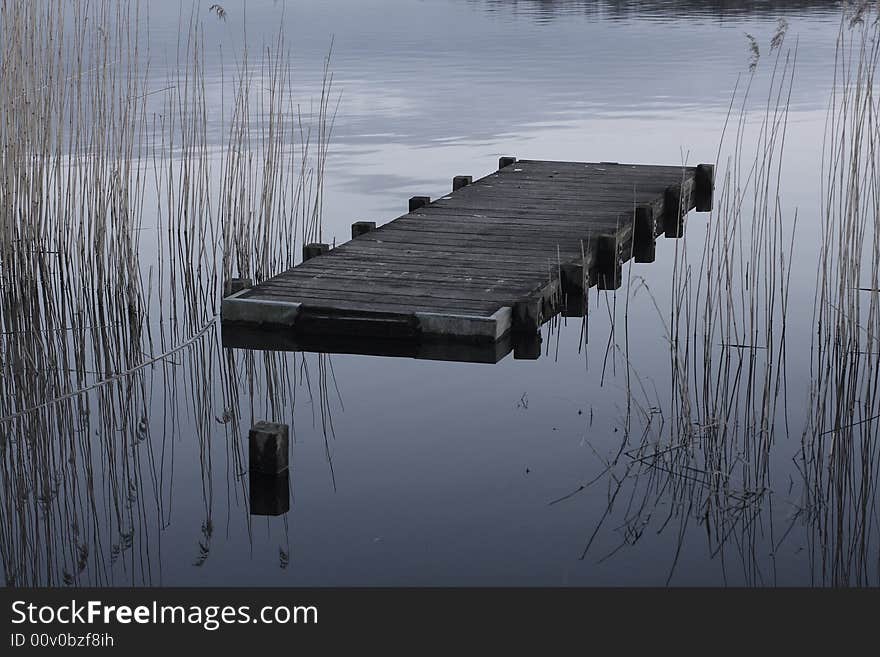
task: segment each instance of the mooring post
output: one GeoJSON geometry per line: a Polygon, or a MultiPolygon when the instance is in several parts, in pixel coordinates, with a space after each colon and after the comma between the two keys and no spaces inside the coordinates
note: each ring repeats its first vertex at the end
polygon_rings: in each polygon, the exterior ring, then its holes
{"type": "Polygon", "coordinates": [[[696,211],[701,212],[707,212],[711,211],[713,206],[714,186],[714,165],[710,164],[701,164],[696,167],[695,178],[695,193],[696,211]]]}
{"type": "Polygon", "coordinates": [[[573,292],[567,293],[564,297],[564,301],[561,313],[563,317],[585,317],[587,308],[587,293],[585,290],[580,292],[573,292]]]}
{"type": "Polygon", "coordinates": [[[276,475],[267,475],[254,472],[249,472],[249,484],[250,514],[258,516],[280,516],[289,511],[290,503],[289,470],[276,475]]]}
{"type": "Polygon", "coordinates": [[[232,278],[224,281],[223,292],[223,297],[225,298],[244,290],[253,287],[252,279],[248,278],[232,278]]]}
{"type": "Polygon", "coordinates": [[[656,223],[652,206],[638,206],[635,211],[633,231],[633,257],[636,263],[651,263],[655,261],[655,251],[656,244],[655,240],[656,228],[656,223]]]}
{"type": "Polygon", "coordinates": [[[453,178],[452,186],[452,190],[456,191],[471,184],[472,184],[473,180],[472,176],[466,176],[460,175],[453,178]]]}
{"type": "Polygon", "coordinates": [[[364,234],[371,232],[376,229],[376,222],[372,221],[358,221],[351,224],[351,233],[352,239],[364,234]]]}
{"type": "Polygon", "coordinates": [[[682,210],[681,193],[681,189],[680,185],[673,185],[666,188],[664,195],[664,216],[663,221],[664,233],[667,238],[680,238],[684,233],[684,226],[685,216],[682,210]]]}
{"type": "Polygon", "coordinates": [[[502,156],[499,160],[499,167],[498,165],[499,170],[516,163],[518,158],[511,156],[502,156]]]}
{"type": "Polygon", "coordinates": [[[541,352],[542,337],[539,332],[525,334],[518,334],[513,337],[513,356],[515,360],[536,360],[540,358],[541,352]]]}
{"type": "Polygon", "coordinates": [[[249,433],[249,476],[250,510],[252,515],[276,516],[287,512],[289,508],[289,427],[285,424],[260,421],[252,427],[249,433]]]}
{"type": "Polygon", "coordinates": [[[561,290],[562,294],[567,295],[581,293],[588,287],[588,280],[583,263],[579,261],[573,261],[560,265],[561,290]]]}
{"type": "Polygon", "coordinates": [[[409,212],[413,212],[429,204],[430,204],[431,200],[429,196],[414,196],[409,199],[409,212]]]}
{"type": "Polygon", "coordinates": [[[284,424],[261,421],[252,427],[249,433],[249,471],[265,475],[277,475],[287,470],[289,463],[289,426],[284,424]]]}
{"type": "Polygon", "coordinates": [[[303,256],[302,260],[304,262],[313,258],[326,254],[330,249],[329,245],[324,243],[312,243],[303,245],[302,250],[303,256]]]}
{"type": "Polygon", "coordinates": [[[541,296],[532,296],[515,303],[513,307],[513,324],[512,328],[515,333],[532,334],[537,333],[543,321],[543,300],[541,296]]]}
{"type": "Polygon", "coordinates": [[[597,238],[596,257],[597,288],[601,290],[616,290],[621,286],[622,268],[617,237],[608,235],[597,238]]]}

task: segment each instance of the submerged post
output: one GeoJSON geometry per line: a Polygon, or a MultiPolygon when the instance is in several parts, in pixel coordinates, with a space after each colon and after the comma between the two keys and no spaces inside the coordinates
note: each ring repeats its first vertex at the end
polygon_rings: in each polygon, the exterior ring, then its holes
{"type": "Polygon", "coordinates": [[[511,156],[502,156],[499,160],[499,167],[498,165],[499,170],[516,163],[518,158],[511,156]]]}
{"type": "Polygon", "coordinates": [[[569,293],[565,295],[562,307],[560,311],[563,317],[585,317],[587,310],[587,291],[582,291],[579,293],[569,293]]]}
{"type": "Polygon", "coordinates": [[[656,231],[656,223],[653,210],[651,206],[638,206],[635,211],[633,231],[633,257],[636,263],[652,263],[655,259],[656,243],[655,239],[656,231]]]}
{"type": "Polygon", "coordinates": [[[289,425],[264,421],[260,421],[252,427],[249,433],[249,471],[266,475],[276,475],[287,470],[289,463],[289,425]]]}
{"type": "Polygon", "coordinates": [[[322,255],[326,254],[330,249],[329,245],[324,243],[311,243],[303,245],[303,262],[322,255]]]}
{"type": "Polygon", "coordinates": [[[597,239],[596,256],[596,268],[597,286],[599,290],[616,290],[621,286],[622,274],[622,266],[619,251],[619,244],[616,236],[602,236],[597,239]]]}
{"type": "Polygon", "coordinates": [[[431,201],[430,197],[426,196],[414,196],[409,199],[409,212],[413,212],[416,210],[429,204],[431,201]]]}
{"type": "Polygon", "coordinates": [[[250,508],[252,515],[278,516],[289,511],[289,426],[284,424],[261,421],[252,427],[249,433],[249,486],[250,508]]]}
{"type": "Polygon", "coordinates": [[[561,282],[561,291],[563,295],[568,295],[582,293],[585,289],[589,287],[587,273],[582,263],[578,261],[564,263],[559,266],[561,282]]]}
{"type": "Polygon", "coordinates": [[[542,341],[541,334],[537,332],[533,334],[518,334],[513,337],[513,354],[515,360],[536,360],[540,358],[542,341]]]}
{"type": "Polygon", "coordinates": [[[452,184],[452,190],[456,191],[471,184],[472,184],[473,180],[472,176],[454,176],[452,184]]]}
{"type": "Polygon", "coordinates": [[[267,475],[254,472],[249,472],[249,487],[250,509],[251,515],[264,516],[280,516],[289,511],[290,503],[289,470],[285,471],[277,475],[267,475]]]}
{"type": "Polygon", "coordinates": [[[673,185],[666,188],[664,195],[664,215],[663,219],[664,233],[667,238],[681,238],[684,232],[684,214],[681,201],[681,187],[678,185],[673,185]]]}
{"type": "Polygon", "coordinates": [[[697,212],[707,212],[711,211],[713,206],[714,186],[714,165],[708,164],[701,164],[696,167],[695,178],[695,200],[697,212]]]}
{"type": "Polygon", "coordinates": [[[376,229],[376,222],[372,221],[358,221],[351,224],[351,233],[352,239],[364,234],[371,232],[376,229]]]}
{"type": "Polygon", "coordinates": [[[513,323],[512,328],[515,333],[532,334],[537,333],[543,321],[543,299],[539,296],[532,296],[516,302],[513,307],[513,323]]]}

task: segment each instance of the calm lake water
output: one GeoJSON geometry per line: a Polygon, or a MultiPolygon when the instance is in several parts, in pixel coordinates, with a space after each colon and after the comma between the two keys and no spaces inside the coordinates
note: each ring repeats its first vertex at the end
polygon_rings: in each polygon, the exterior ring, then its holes
{"type": "MultiPolygon", "coordinates": [[[[294,85],[305,103],[319,91],[321,67],[332,41],[333,89],[341,95],[326,170],[323,224],[325,241],[346,241],[353,220],[389,221],[403,213],[408,196],[446,194],[454,175],[486,176],[502,154],[534,159],[672,164],[714,162],[735,88],[749,79],[749,33],[762,48],[750,97],[758,108],[745,125],[756,130],[774,58],[769,43],[782,18],[788,23],[785,48],[798,48],[780,189],[786,235],[797,222],[783,388],[766,478],[752,480],[747,445],[733,447],[724,500],[703,484],[718,472],[703,459],[633,472],[633,448],[643,440],[645,418],[664,417],[674,397],[663,317],[670,308],[677,249],[699,262],[706,226],[716,214],[690,214],[686,240],[659,239],[655,264],[625,265],[626,284],[616,294],[591,292],[587,344],[581,319],[558,320],[543,328],[542,357],[532,361],[507,357],[495,365],[368,356],[265,353],[223,349],[219,323],[171,359],[140,372],[124,395],[144,410],[126,455],[108,460],[96,450],[89,477],[59,473],[59,496],[78,506],[77,528],[64,527],[46,510],[33,516],[39,538],[17,525],[4,528],[4,572],[9,583],[151,585],[786,585],[878,583],[878,538],[874,496],[867,501],[866,558],[845,557],[860,548],[829,539],[829,527],[807,509],[811,483],[799,461],[809,414],[810,344],[818,243],[819,170],[840,14],[835,2],[651,2],[451,0],[248,1],[247,36],[256,46],[282,24],[295,62],[294,85]],[[291,424],[290,511],[277,518],[250,515],[246,472],[247,428],[262,418],[291,424]],[[23,569],[19,556],[34,539],[50,547],[23,569]],[[88,564],[73,574],[70,554],[88,542],[88,564]]],[[[225,22],[204,13],[213,79],[224,53],[241,46],[244,5],[229,0],[225,22]]],[[[176,40],[179,3],[149,2],[153,68],[162,77],[162,47],[176,40]]],[[[101,419],[99,391],[89,392],[93,411],[80,429],[96,436],[133,430],[101,419]]]]}

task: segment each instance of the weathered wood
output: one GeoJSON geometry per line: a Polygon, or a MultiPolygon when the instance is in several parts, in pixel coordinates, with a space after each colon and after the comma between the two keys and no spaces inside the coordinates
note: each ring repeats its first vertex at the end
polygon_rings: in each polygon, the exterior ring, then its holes
{"type": "Polygon", "coordinates": [[[302,260],[305,262],[314,258],[325,254],[330,251],[330,246],[325,243],[311,243],[303,245],[303,255],[302,260]]]}
{"type": "Polygon", "coordinates": [[[414,196],[409,199],[408,206],[409,212],[413,212],[418,209],[430,204],[431,200],[429,196],[414,196]]]}
{"type": "Polygon", "coordinates": [[[652,206],[639,206],[636,210],[635,215],[633,235],[633,257],[636,263],[652,263],[655,259],[655,244],[656,224],[654,212],[652,206]]]}
{"type": "Polygon", "coordinates": [[[255,287],[242,290],[224,299],[221,308],[224,326],[244,323],[278,327],[299,344],[317,345],[315,336],[329,337],[339,343],[346,338],[379,341],[382,353],[416,354],[423,351],[386,346],[402,341],[456,340],[498,342],[508,333],[535,337],[542,323],[558,313],[574,318],[587,312],[589,287],[613,291],[622,285],[622,264],[632,256],[637,262],[653,262],[657,235],[680,236],[685,214],[694,207],[711,207],[712,167],[693,167],[532,161],[503,157],[498,170],[476,181],[471,176],[455,176],[452,192],[433,201],[424,195],[410,198],[408,213],[378,228],[373,221],[352,223],[352,240],[330,250],[326,244],[305,245],[303,263],[255,287]]]}
{"type": "Polygon", "coordinates": [[[563,299],[563,304],[561,310],[562,317],[584,317],[587,312],[587,291],[583,290],[579,292],[567,293],[563,299]]]}
{"type": "Polygon", "coordinates": [[[682,211],[682,191],[680,185],[675,184],[667,187],[664,194],[665,202],[665,209],[663,223],[666,238],[679,238],[683,236],[684,232],[684,220],[685,212],[682,211]]]}
{"type": "Polygon", "coordinates": [[[696,167],[695,177],[696,187],[696,211],[701,212],[707,212],[711,211],[713,206],[714,186],[714,165],[708,164],[701,164],[696,167]]]}
{"type": "Polygon", "coordinates": [[[232,278],[225,281],[223,293],[224,298],[235,294],[241,291],[248,289],[254,285],[251,278],[232,278]]]}
{"type": "MultiPolygon", "coordinates": [[[[369,355],[447,361],[495,364],[508,355],[514,347],[513,334],[508,334],[496,341],[471,342],[461,341],[437,341],[389,339],[379,336],[369,337],[362,335],[337,335],[319,332],[295,334],[288,330],[241,325],[228,325],[223,327],[222,344],[226,348],[275,351],[332,353],[369,355]]],[[[522,338],[518,337],[516,342],[521,342],[522,338]]]]}
{"type": "Polygon", "coordinates": [[[533,334],[537,332],[543,322],[543,301],[541,297],[537,296],[530,296],[514,303],[513,310],[513,328],[516,333],[533,334]]]}
{"type": "Polygon", "coordinates": [[[399,294],[391,295],[381,292],[373,292],[357,290],[301,290],[291,287],[274,286],[261,289],[259,298],[267,300],[280,300],[296,298],[301,307],[328,308],[340,308],[367,311],[374,307],[380,310],[406,312],[421,311],[428,312],[434,310],[452,311],[459,310],[466,314],[488,315],[501,305],[494,300],[433,298],[420,294],[399,294]]]}
{"type": "Polygon", "coordinates": [[[596,275],[598,290],[615,290],[620,288],[622,277],[620,246],[617,236],[601,236],[597,241],[596,252],[596,275]]]}
{"type": "Polygon", "coordinates": [[[289,426],[284,424],[261,421],[252,427],[249,433],[249,471],[265,475],[277,475],[287,470],[289,466],[289,426]]]}
{"type": "Polygon", "coordinates": [[[289,470],[276,475],[268,475],[251,471],[249,475],[249,490],[250,514],[257,516],[279,516],[288,512],[290,508],[290,493],[289,470]]]}
{"type": "Polygon", "coordinates": [[[453,191],[457,191],[469,185],[473,182],[472,176],[465,176],[456,176],[453,178],[452,189],[453,191]]]}
{"type": "Polygon", "coordinates": [[[358,221],[351,224],[351,235],[353,239],[359,236],[370,232],[376,230],[376,222],[372,221],[358,221]]]}
{"type": "Polygon", "coordinates": [[[542,343],[540,333],[533,333],[531,334],[519,334],[513,337],[513,345],[514,359],[519,360],[537,360],[541,355],[541,347],[542,343]]]}

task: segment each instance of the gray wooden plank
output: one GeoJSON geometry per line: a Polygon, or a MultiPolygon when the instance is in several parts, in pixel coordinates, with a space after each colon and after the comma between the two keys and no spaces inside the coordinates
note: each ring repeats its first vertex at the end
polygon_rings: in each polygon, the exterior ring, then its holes
{"type": "Polygon", "coordinates": [[[343,291],[335,291],[332,299],[320,294],[294,293],[286,289],[272,286],[256,289],[249,299],[273,299],[302,304],[311,307],[347,308],[368,311],[404,313],[409,312],[439,312],[445,314],[474,314],[489,316],[504,304],[493,302],[482,302],[463,300],[446,300],[421,297],[410,297],[401,295],[393,298],[386,295],[365,292],[343,291]]]}
{"type": "Polygon", "coordinates": [[[377,232],[361,239],[360,243],[390,243],[452,247],[468,249],[473,242],[478,241],[482,248],[500,251],[513,254],[521,253],[528,254],[553,252],[558,248],[566,252],[575,249],[579,249],[579,240],[575,234],[566,239],[554,236],[535,235],[531,239],[514,240],[499,234],[486,234],[480,235],[408,230],[404,228],[392,229],[381,232],[377,232]]]}
{"type": "Polygon", "coordinates": [[[378,256],[368,253],[347,254],[331,267],[366,266],[374,266],[385,271],[425,271],[474,275],[482,275],[505,276],[515,278],[524,277],[533,279],[547,274],[548,266],[546,260],[538,263],[524,262],[490,262],[470,256],[456,257],[441,253],[415,256],[403,254],[398,256],[385,254],[378,256]]]}
{"type": "Polygon", "coordinates": [[[478,273],[462,273],[461,268],[451,268],[449,272],[440,271],[429,265],[402,267],[391,269],[373,266],[371,262],[363,263],[339,264],[327,267],[296,268],[277,276],[272,280],[298,280],[302,278],[318,278],[322,277],[339,278],[350,278],[382,281],[393,280],[421,281],[428,285],[432,283],[454,285],[458,284],[523,286],[534,283],[535,275],[520,275],[514,270],[508,275],[489,275],[478,273]]]}
{"type": "MultiPolygon", "coordinates": [[[[532,254],[527,252],[518,252],[514,255],[501,249],[494,249],[479,247],[474,244],[468,247],[466,251],[459,249],[439,248],[433,248],[428,244],[422,245],[414,243],[378,242],[360,239],[343,245],[347,252],[352,252],[382,254],[392,251],[416,257],[448,257],[454,260],[469,261],[480,259],[497,263],[505,263],[515,267],[524,263],[539,264],[553,261],[557,256],[555,250],[546,252],[542,251],[536,251],[532,254]]],[[[572,253],[576,254],[572,246],[572,253]]]]}
{"type": "Polygon", "coordinates": [[[305,276],[291,276],[274,278],[263,289],[282,287],[296,291],[305,290],[351,290],[389,294],[416,295],[429,295],[436,298],[461,299],[491,301],[499,297],[526,292],[537,286],[535,281],[519,283],[500,282],[484,283],[460,280],[456,281],[427,281],[423,279],[404,278],[390,279],[363,278],[354,276],[324,275],[311,277],[305,276]]]}

